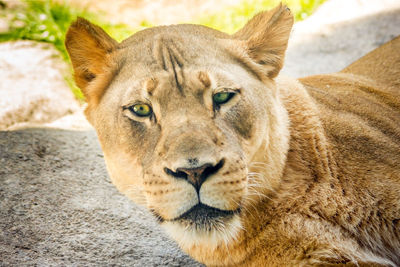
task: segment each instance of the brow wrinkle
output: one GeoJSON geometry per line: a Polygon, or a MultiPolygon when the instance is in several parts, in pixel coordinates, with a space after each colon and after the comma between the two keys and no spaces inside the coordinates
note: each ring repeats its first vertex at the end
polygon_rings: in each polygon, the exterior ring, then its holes
{"type": "Polygon", "coordinates": [[[170,51],[172,50],[168,49],[173,71],[176,84],[177,87],[181,94],[183,94],[182,81],[183,83],[182,75],[182,71],[181,67],[177,61],[175,55],[170,51]]]}
{"type": "Polygon", "coordinates": [[[184,79],[183,74],[184,59],[182,55],[174,43],[173,37],[160,36],[156,41],[154,45],[154,56],[156,60],[162,68],[164,70],[171,73],[174,77],[175,84],[181,94],[183,94],[183,83],[184,79]]]}

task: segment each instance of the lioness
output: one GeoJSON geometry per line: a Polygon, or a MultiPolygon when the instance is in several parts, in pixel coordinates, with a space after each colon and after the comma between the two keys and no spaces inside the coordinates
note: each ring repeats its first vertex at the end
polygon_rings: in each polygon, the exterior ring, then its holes
{"type": "Polygon", "coordinates": [[[180,25],[156,27],[141,31],[120,43],[116,42],[100,28],[81,18],[72,24],[66,36],[66,44],[74,69],[76,82],[86,97],[88,104],[85,114],[97,132],[111,179],[118,189],[134,201],[147,207],[181,248],[197,260],[210,266],[310,266],[400,266],[400,38],[396,38],[338,73],[310,77],[297,80],[277,77],[282,66],[293,19],[289,10],[281,4],[274,9],[257,15],[235,34],[229,35],[199,25],[180,25]]]}

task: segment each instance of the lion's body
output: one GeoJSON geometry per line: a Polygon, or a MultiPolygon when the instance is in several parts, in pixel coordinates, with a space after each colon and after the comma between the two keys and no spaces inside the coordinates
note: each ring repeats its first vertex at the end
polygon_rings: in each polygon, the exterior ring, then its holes
{"type": "MultiPolygon", "coordinates": [[[[277,80],[282,99],[289,114],[291,125],[291,136],[290,147],[283,176],[285,181],[272,198],[249,210],[245,217],[249,219],[246,229],[253,229],[255,233],[248,231],[245,239],[239,241],[235,248],[221,248],[213,253],[195,250],[188,252],[197,255],[203,261],[214,259],[210,265],[218,265],[226,259],[227,253],[231,256],[228,261],[235,257],[246,259],[240,263],[246,266],[300,266],[319,265],[324,266],[357,265],[349,259],[358,258],[359,266],[396,266],[400,264],[400,107],[400,90],[398,86],[400,79],[400,53],[395,61],[395,68],[388,72],[389,76],[379,76],[380,81],[373,80],[369,77],[346,72],[308,77],[297,81],[284,77],[277,80]],[[207,259],[202,259],[203,255],[207,255],[207,259]]],[[[388,55],[383,55],[379,49],[373,51],[383,60],[400,49],[400,37],[390,43],[392,49],[388,55]]]]}
{"type": "Polygon", "coordinates": [[[77,82],[88,99],[89,105],[86,114],[98,133],[112,181],[122,192],[155,214],[160,223],[185,251],[199,261],[211,266],[310,266],[399,266],[400,260],[400,38],[395,39],[336,74],[314,76],[296,80],[277,76],[281,67],[292,22],[291,13],[281,6],[274,10],[257,16],[235,35],[229,36],[206,28],[193,25],[161,27],[144,31],[119,44],[114,41],[98,28],[81,19],[70,28],[66,42],[74,67],[77,82]],[[139,101],[141,106],[148,105],[154,114],[150,117],[139,116],[130,109],[139,101]],[[232,99],[217,106],[214,98],[222,88],[231,92],[232,99]]]}

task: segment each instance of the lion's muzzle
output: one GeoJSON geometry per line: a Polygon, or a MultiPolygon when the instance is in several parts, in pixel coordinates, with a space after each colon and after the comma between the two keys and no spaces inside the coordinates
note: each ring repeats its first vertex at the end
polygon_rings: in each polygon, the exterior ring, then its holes
{"type": "MultiPolygon", "coordinates": [[[[196,191],[199,192],[201,186],[205,180],[211,176],[216,173],[223,167],[225,160],[223,159],[218,162],[218,164],[214,165],[210,163],[203,164],[202,166],[195,166],[191,168],[177,168],[175,172],[168,168],[164,168],[165,173],[178,179],[184,179],[195,187],[196,191]]],[[[190,158],[187,162],[198,162],[197,158],[190,158]]]]}

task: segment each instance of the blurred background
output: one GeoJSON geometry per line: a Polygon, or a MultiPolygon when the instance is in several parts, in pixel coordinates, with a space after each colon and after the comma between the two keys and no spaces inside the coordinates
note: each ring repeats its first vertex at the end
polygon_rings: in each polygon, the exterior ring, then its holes
{"type": "MultiPolygon", "coordinates": [[[[79,16],[83,17],[100,26],[116,40],[121,41],[138,31],[152,26],[185,23],[192,23],[205,25],[224,32],[233,33],[243,26],[250,18],[260,11],[267,10],[279,4],[278,0],[99,0],[0,0],[0,77],[2,81],[0,85],[0,130],[11,130],[37,124],[56,127],[89,128],[80,111],[84,102],[82,93],[74,84],[70,62],[64,44],[65,34],[70,24],[79,16]],[[61,117],[61,123],[54,122],[61,117]]],[[[295,77],[337,71],[367,52],[389,40],[400,33],[399,17],[400,0],[282,0],[293,12],[296,23],[290,39],[286,63],[282,73],[295,77]]]]}
{"type": "MultiPolygon", "coordinates": [[[[275,0],[222,0],[218,1],[202,0],[160,0],[156,1],[142,0],[44,0],[40,1],[28,0],[0,0],[0,42],[15,40],[31,40],[50,43],[54,45],[56,49],[60,51],[64,60],[69,61],[64,45],[64,39],[66,31],[71,22],[78,16],[86,18],[102,27],[117,41],[121,41],[137,31],[149,27],[160,25],[183,23],[192,23],[201,24],[229,33],[233,33],[241,27],[256,13],[276,6],[281,1],[275,0]]],[[[285,3],[291,8],[296,20],[306,19],[324,0],[286,0],[285,3]]],[[[76,97],[82,99],[81,92],[70,83],[76,97]]]]}
{"type": "MultiPolygon", "coordinates": [[[[141,0],[29,0],[0,0],[1,12],[1,41],[16,39],[26,39],[49,42],[59,45],[69,24],[78,16],[84,17],[100,25],[116,39],[120,41],[137,31],[144,28],[159,25],[183,23],[191,23],[202,24],[225,32],[232,33],[244,25],[246,21],[258,12],[272,8],[282,1],[276,0],[222,0],[218,1],[204,0],[161,0],[155,1],[141,0]]],[[[291,8],[296,20],[304,19],[326,0],[287,0],[283,2],[291,8]]]]}
{"type": "MultiPolygon", "coordinates": [[[[10,130],[33,126],[49,126],[82,129],[90,128],[81,112],[84,101],[82,93],[74,84],[70,62],[64,45],[65,35],[70,24],[79,16],[83,17],[100,26],[116,40],[121,41],[138,31],[152,26],[182,23],[191,23],[202,24],[229,33],[233,33],[245,24],[252,16],[261,11],[269,9],[279,4],[280,0],[222,0],[218,1],[204,0],[52,0],[0,0],[0,78],[4,81],[0,85],[0,130],[10,130]]],[[[285,0],[284,2],[290,7],[297,21],[303,20],[312,14],[325,0],[285,0]]]]}

